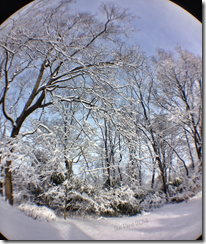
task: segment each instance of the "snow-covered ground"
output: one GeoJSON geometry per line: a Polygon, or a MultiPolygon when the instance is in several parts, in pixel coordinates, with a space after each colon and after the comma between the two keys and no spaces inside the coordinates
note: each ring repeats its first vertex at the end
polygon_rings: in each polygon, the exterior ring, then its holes
{"type": "Polygon", "coordinates": [[[86,219],[77,219],[69,218],[65,220],[62,218],[58,218],[54,221],[39,221],[27,216],[16,207],[13,207],[4,202],[2,198],[0,200],[0,232],[10,240],[194,240],[202,234],[202,192],[199,192],[196,196],[190,199],[186,202],[165,205],[160,208],[148,213],[144,212],[143,214],[130,217],[112,218],[86,219]]]}

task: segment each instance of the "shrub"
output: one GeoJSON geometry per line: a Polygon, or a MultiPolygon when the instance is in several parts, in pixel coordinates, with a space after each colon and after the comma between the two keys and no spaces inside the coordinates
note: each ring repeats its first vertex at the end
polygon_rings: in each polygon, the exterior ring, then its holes
{"type": "Polygon", "coordinates": [[[155,193],[151,191],[148,191],[148,192],[145,198],[140,204],[140,205],[145,211],[149,211],[154,208],[157,208],[163,206],[166,202],[166,197],[163,191],[160,190],[156,192],[155,193]]]}
{"type": "Polygon", "coordinates": [[[32,203],[24,203],[19,206],[19,209],[23,212],[28,216],[38,220],[39,221],[49,221],[56,220],[56,216],[54,212],[50,209],[46,207],[38,206],[36,204],[32,203]]]}
{"type": "Polygon", "coordinates": [[[184,201],[198,193],[202,188],[202,174],[198,170],[189,176],[190,177],[185,176],[177,177],[174,182],[177,184],[170,185],[168,187],[169,202],[180,202],[184,201]],[[182,181],[182,183],[177,185],[179,179],[183,180],[182,181]]]}

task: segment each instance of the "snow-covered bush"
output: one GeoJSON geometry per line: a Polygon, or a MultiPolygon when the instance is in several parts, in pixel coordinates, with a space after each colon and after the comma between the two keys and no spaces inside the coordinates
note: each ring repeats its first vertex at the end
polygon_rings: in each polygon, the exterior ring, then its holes
{"type": "Polygon", "coordinates": [[[153,209],[153,208],[157,208],[162,206],[166,203],[166,199],[165,194],[161,191],[160,190],[154,193],[150,192],[149,191],[145,198],[140,204],[140,205],[144,211],[149,211],[153,209]]]}
{"type": "Polygon", "coordinates": [[[67,180],[61,184],[57,185],[53,185],[46,191],[38,196],[39,198],[39,204],[47,206],[52,209],[59,215],[63,215],[64,210],[65,206],[65,199],[67,199],[67,205],[66,210],[68,215],[73,216],[84,216],[85,214],[89,214],[96,213],[97,209],[95,211],[95,202],[92,197],[96,194],[97,190],[93,187],[90,186],[86,181],[82,181],[82,182],[76,178],[71,178],[68,182],[67,180]],[[66,190],[65,186],[67,185],[67,198],[66,195],[66,190]]]}
{"type": "Polygon", "coordinates": [[[69,190],[67,200],[67,213],[70,215],[78,215],[83,216],[90,215],[105,216],[110,217],[115,216],[130,215],[128,216],[135,215],[141,212],[141,209],[139,205],[139,201],[134,196],[134,191],[128,187],[113,188],[109,189],[103,188],[105,189],[93,187],[86,182],[82,182],[78,181],[77,185],[70,185],[68,187],[69,190]]]}
{"type": "MultiPolygon", "coordinates": [[[[135,215],[141,212],[141,209],[139,204],[139,200],[134,197],[134,190],[128,187],[112,188],[108,189],[104,189],[101,187],[96,186],[92,186],[86,181],[81,181],[77,178],[73,178],[66,183],[68,191],[67,196],[67,202],[66,209],[67,215],[72,216],[79,216],[84,217],[89,215],[98,216],[105,216],[110,217],[112,216],[135,215]]],[[[63,185],[56,186],[52,188],[46,192],[40,195],[43,203],[54,210],[59,215],[63,215],[63,211],[65,204],[66,195],[65,194],[65,184],[61,184],[63,185]]]]}
{"type": "Polygon", "coordinates": [[[96,200],[96,196],[98,196],[100,191],[99,187],[98,186],[94,187],[89,184],[86,180],[82,181],[81,182],[78,178],[72,177],[68,183],[67,181],[67,187],[68,191],[67,198],[67,205],[66,210],[68,215],[71,216],[80,216],[84,217],[87,215],[98,215],[99,213],[99,204],[96,200]]]}
{"type": "Polygon", "coordinates": [[[39,221],[49,221],[56,220],[56,216],[54,212],[50,209],[44,206],[37,206],[36,204],[32,203],[24,203],[19,206],[19,209],[24,212],[27,216],[31,217],[39,221]]]}
{"type": "Polygon", "coordinates": [[[65,197],[65,191],[62,185],[57,185],[59,186],[53,186],[49,188],[49,189],[38,196],[39,197],[35,199],[35,203],[36,202],[41,205],[44,205],[56,211],[57,213],[62,211],[63,207],[63,205],[65,197]]]}
{"type": "Polygon", "coordinates": [[[112,207],[119,212],[119,215],[128,215],[130,216],[135,215],[139,213],[141,213],[141,208],[139,204],[139,199],[138,201],[135,197],[135,193],[134,189],[127,187],[121,186],[123,187],[118,188],[114,190],[115,196],[115,198],[112,202],[112,207]]]}
{"type": "Polygon", "coordinates": [[[148,211],[154,208],[160,207],[166,202],[165,197],[162,191],[155,192],[155,191],[151,189],[147,189],[139,186],[123,186],[117,187],[103,188],[99,186],[92,186],[85,180],[82,181],[77,178],[73,177],[68,181],[60,185],[51,187],[49,190],[38,196],[44,204],[55,211],[59,215],[63,215],[65,206],[65,199],[67,199],[66,212],[68,216],[79,216],[84,217],[89,215],[95,216],[114,217],[118,217],[126,215],[131,216],[141,213],[143,210],[148,211]],[[67,198],[66,196],[65,185],[67,185],[67,198]]]}
{"type": "Polygon", "coordinates": [[[82,194],[76,191],[71,191],[67,199],[67,206],[66,210],[68,215],[73,216],[80,216],[84,217],[87,215],[98,215],[98,213],[99,207],[97,202],[95,202],[93,198],[87,194],[85,193],[82,194]]]}
{"type": "MultiPolygon", "coordinates": [[[[168,186],[168,190],[169,202],[181,202],[188,199],[188,198],[192,197],[198,193],[202,188],[202,176],[201,172],[197,171],[195,171],[191,176],[187,177],[180,177],[183,179],[181,184],[176,184],[170,185],[168,186]]],[[[176,179],[175,183],[177,181],[176,179]]],[[[178,178],[180,178],[179,176],[178,178]]]]}
{"type": "Polygon", "coordinates": [[[126,215],[130,216],[135,215],[144,211],[152,211],[152,209],[160,207],[166,203],[167,199],[171,202],[178,202],[184,200],[198,192],[198,183],[201,187],[201,183],[199,178],[186,178],[178,177],[174,179],[175,184],[168,186],[167,198],[161,189],[152,189],[148,187],[146,188],[138,186],[126,186],[103,188],[100,186],[92,186],[85,180],[82,181],[75,177],[73,177],[65,183],[53,186],[43,193],[39,195],[42,203],[55,211],[59,215],[63,215],[63,211],[65,206],[65,199],[67,199],[66,211],[68,216],[80,216],[84,217],[90,215],[97,216],[114,217],[126,215]],[[67,184],[67,198],[65,192],[65,184],[67,184]],[[194,179],[197,182],[194,184],[194,179]]]}

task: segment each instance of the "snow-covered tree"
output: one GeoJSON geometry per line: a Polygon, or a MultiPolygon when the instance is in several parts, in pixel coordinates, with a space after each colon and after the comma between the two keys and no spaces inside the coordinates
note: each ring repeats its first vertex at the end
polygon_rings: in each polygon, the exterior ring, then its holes
{"type": "Polygon", "coordinates": [[[155,77],[155,88],[154,92],[157,103],[166,111],[170,114],[170,119],[176,123],[182,128],[182,133],[184,136],[187,143],[193,166],[194,168],[195,166],[193,158],[200,163],[202,160],[202,62],[201,58],[190,53],[184,50],[180,47],[177,48],[176,56],[171,53],[166,52],[162,50],[158,50],[157,56],[154,60],[156,70],[155,77]]]}
{"type": "MultiPolygon", "coordinates": [[[[101,90],[107,87],[115,87],[115,73],[121,63],[126,61],[127,57],[121,56],[121,42],[118,36],[128,33],[127,23],[132,17],[126,10],[122,10],[112,4],[101,4],[101,15],[94,16],[88,13],[74,13],[71,7],[72,1],[56,1],[54,5],[48,5],[46,1],[42,1],[40,5],[34,6],[28,16],[24,13],[14,20],[10,19],[11,25],[7,28],[1,28],[0,53],[1,81],[0,94],[1,114],[3,114],[4,120],[10,122],[7,131],[12,138],[16,137],[25,124],[32,115],[37,114],[42,110],[58,101],[65,101],[69,103],[79,103],[92,109],[97,109],[93,102],[94,97],[100,100],[105,104],[109,103],[102,95],[101,90]],[[61,96],[61,89],[66,89],[70,90],[70,95],[65,97],[61,96]]],[[[6,170],[6,196],[9,200],[13,205],[12,188],[12,176],[9,169],[13,161],[7,161],[6,170]]]]}

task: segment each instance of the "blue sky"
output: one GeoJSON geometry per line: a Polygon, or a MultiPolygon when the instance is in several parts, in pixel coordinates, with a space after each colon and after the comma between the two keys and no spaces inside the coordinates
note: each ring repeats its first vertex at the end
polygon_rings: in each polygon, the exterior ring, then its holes
{"type": "MultiPolygon", "coordinates": [[[[187,50],[195,54],[202,56],[202,24],[194,17],[189,13],[182,8],[172,2],[168,0],[113,0],[113,2],[124,8],[128,8],[131,13],[135,14],[140,17],[134,21],[133,25],[139,30],[137,33],[133,34],[133,38],[132,40],[133,44],[139,44],[144,52],[148,55],[154,55],[156,48],[161,48],[167,50],[173,51],[176,46],[180,45],[187,50]]],[[[98,8],[103,1],[101,0],[76,0],[75,6],[76,10],[80,10],[89,11],[93,13],[97,12],[98,8]]]]}
{"type": "MultiPolygon", "coordinates": [[[[148,55],[154,55],[156,48],[161,48],[166,50],[173,51],[177,45],[182,45],[182,47],[190,52],[202,56],[202,25],[196,18],[179,6],[168,0],[105,0],[76,0],[72,6],[73,9],[79,11],[86,11],[96,14],[102,2],[113,2],[123,8],[128,8],[131,13],[136,15],[139,17],[131,24],[139,31],[133,35],[130,41],[133,45],[139,45],[144,52],[148,55]]],[[[43,0],[38,0],[31,3],[21,10],[22,12],[27,13],[27,8],[33,5],[38,4],[43,2],[43,0]]],[[[56,3],[57,0],[50,0],[46,2],[49,4],[56,3]]]]}

